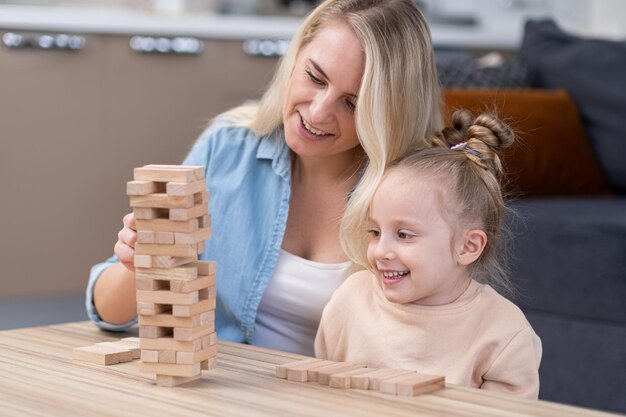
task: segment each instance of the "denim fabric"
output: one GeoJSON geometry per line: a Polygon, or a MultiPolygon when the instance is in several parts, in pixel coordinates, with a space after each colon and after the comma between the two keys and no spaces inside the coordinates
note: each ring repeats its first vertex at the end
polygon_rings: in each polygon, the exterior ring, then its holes
{"type": "MultiPolygon", "coordinates": [[[[217,261],[217,295],[216,328],[220,339],[242,342],[251,342],[257,311],[264,291],[274,271],[285,230],[291,190],[290,175],[290,152],[284,140],[282,132],[260,138],[247,128],[229,126],[224,123],[216,122],[201,135],[184,161],[185,165],[199,165],[205,167],[208,188],[211,194],[209,204],[212,226],[212,237],[205,242],[205,250],[200,259],[217,261]]],[[[93,304],[93,288],[102,271],[118,259],[112,257],[92,268],[87,289],[86,305],[89,317],[98,326],[107,330],[120,331],[125,330],[136,323],[136,319],[121,325],[109,324],[100,318],[93,304]]]]}

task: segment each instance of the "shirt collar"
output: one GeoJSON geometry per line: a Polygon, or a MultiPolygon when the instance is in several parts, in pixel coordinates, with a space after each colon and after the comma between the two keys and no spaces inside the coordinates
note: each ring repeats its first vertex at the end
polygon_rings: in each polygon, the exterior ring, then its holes
{"type": "Polygon", "coordinates": [[[275,173],[286,179],[290,178],[291,163],[290,150],[285,141],[283,129],[281,127],[274,132],[262,137],[257,152],[257,159],[267,159],[272,161],[272,167],[275,173]]]}

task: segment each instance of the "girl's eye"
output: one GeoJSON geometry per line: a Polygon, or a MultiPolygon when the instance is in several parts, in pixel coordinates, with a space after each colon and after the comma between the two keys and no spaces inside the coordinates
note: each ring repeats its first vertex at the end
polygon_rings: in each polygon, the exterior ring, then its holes
{"type": "Polygon", "coordinates": [[[314,84],[319,85],[324,85],[324,82],[313,74],[309,67],[306,69],[306,73],[309,78],[314,84]]]}
{"type": "Polygon", "coordinates": [[[354,112],[356,108],[356,104],[350,100],[346,100],[346,105],[348,109],[352,112],[354,112]]]}
{"type": "Polygon", "coordinates": [[[368,229],[368,233],[372,238],[376,238],[379,237],[380,233],[378,230],[374,229],[370,229],[369,231],[368,229]]]}
{"type": "Polygon", "coordinates": [[[413,235],[407,232],[400,231],[399,233],[398,231],[398,236],[399,238],[404,240],[405,239],[409,239],[414,236],[413,235]]]}

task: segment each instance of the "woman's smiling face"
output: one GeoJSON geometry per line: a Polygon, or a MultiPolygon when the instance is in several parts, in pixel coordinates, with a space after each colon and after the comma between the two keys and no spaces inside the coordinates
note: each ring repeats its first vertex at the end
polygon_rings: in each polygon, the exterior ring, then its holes
{"type": "Polygon", "coordinates": [[[328,157],[352,150],[359,144],[355,123],[355,107],[364,69],[364,55],[360,42],[349,25],[342,21],[332,21],[321,29],[312,41],[300,50],[291,76],[283,109],[283,119],[286,141],[291,150],[303,157],[328,157]]]}

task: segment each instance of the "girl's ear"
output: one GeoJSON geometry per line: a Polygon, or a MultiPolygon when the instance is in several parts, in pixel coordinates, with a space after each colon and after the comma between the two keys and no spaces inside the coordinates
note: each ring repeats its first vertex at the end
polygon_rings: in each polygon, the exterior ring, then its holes
{"type": "Polygon", "coordinates": [[[457,249],[457,258],[460,265],[466,266],[471,264],[479,258],[483,251],[487,243],[487,237],[484,231],[477,229],[470,230],[465,233],[457,249]]]}

